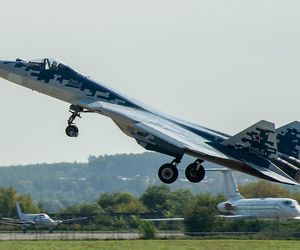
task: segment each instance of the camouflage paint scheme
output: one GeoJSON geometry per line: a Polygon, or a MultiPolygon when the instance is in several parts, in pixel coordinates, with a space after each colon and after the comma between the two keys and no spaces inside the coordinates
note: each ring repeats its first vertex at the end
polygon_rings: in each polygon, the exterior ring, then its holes
{"type": "MultiPolygon", "coordinates": [[[[280,168],[276,163],[278,159],[277,139],[283,142],[283,138],[287,138],[293,132],[289,130],[284,134],[276,138],[277,133],[274,124],[266,121],[260,121],[234,136],[231,136],[181,120],[160,112],[142,103],[132,99],[114,90],[107,86],[77,72],[65,64],[52,59],[45,58],[40,60],[28,61],[19,60],[13,61],[0,61],[0,77],[20,85],[67,102],[89,111],[94,112],[110,117],[126,135],[134,138],[144,149],[155,151],[175,157],[175,162],[179,163],[184,154],[188,154],[204,161],[209,161],[215,163],[268,180],[290,184],[296,184],[295,179],[286,169],[291,167],[280,160],[280,168]]],[[[296,144],[292,144],[293,154],[299,156],[299,140],[296,144]]]]}

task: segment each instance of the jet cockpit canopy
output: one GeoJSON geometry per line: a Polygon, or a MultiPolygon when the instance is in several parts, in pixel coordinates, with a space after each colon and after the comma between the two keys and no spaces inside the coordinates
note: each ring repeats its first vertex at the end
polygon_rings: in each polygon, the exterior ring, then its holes
{"type": "Polygon", "coordinates": [[[43,58],[45,59],[41,59],[31,60],[27,62],[29,66],[36,67],[38,67],[42,69],[47,70],[51,69],[52,70],[56,70],[61,63],[62,62],[56,61],[58,60],[47,58],[43,58]]]}

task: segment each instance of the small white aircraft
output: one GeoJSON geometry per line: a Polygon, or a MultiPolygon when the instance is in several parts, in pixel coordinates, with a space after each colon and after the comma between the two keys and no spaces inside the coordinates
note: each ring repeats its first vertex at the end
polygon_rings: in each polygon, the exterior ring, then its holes
{"type": "Polygon", "coordinates": [[[217,205],[217,209],[222,213],[227,215],[222,215],[222,217],[230,219],[236,219],[240,218],[247,219],[257,219],[261,218],[280,219],[300,219],[300,207],[297,201],[293,199],[287,198],[255,198],[247,199],[242,196],[239,191],[231,170],[224,168],[216,169],[211,170],[221,171],[224,173],[226,190],[227,192],[228,200],[217,205]]]}
{"type": "Polygon", "coordinates": [[[27,229],[44,228],[48,228],[50,232],[52,232],[54,228],[61,224],[66,224],[87,219],[89,217],[82,217],[74,218],[63,220],[55,220],[51,218],[50,217],[50,216],[44,213],[33,214],[23,213],[21,209],[20,205],[17,201],[16,206],[16,208],[18,216],[18,219],[10,218],[4,218],[6,217],[1,218],[0,223],[3,224],[21,226],[25,233],[27,229]]]}
{"type": "Polygon", "coordinates": [[[185,174],[188,180],[195,183],[202,181],[205,175],[205,170],[202,164],[205,161],[211,162],[271,181],[295,185],[300,181],[300,151],[299,128],[290,128],[291,123],[279,131],[283,132],[278,139],[274,123],[263,120],[232,136],[188,122],[183,121],[158,111],[142,103],[128,97],[114,90],[107,86],[81,74],[65,64],[56,60],[45,58],[44,59],[27,61],[19,59],[15,61],[0,61],[0,77],[20,85],[56,98],[71,104],[70,109],[71,115],[68,121],[68,125],[65,131],[69,137],[77,137],[79,133],[73,122],[83,112],[93,112],[110,117],[125,134],[135,139],[137,143],[146,149],[172,156],[174,160],[161,166],[158,171],[158,175],[161,181],[168,184],[173,183],[178,177],[178,171],[177,167],[184,155],[191,155],[197,159],[186,167],[185,174]],[[284,161],[280,156],[277,144],[279,142],[282,146],[284,161]]]}

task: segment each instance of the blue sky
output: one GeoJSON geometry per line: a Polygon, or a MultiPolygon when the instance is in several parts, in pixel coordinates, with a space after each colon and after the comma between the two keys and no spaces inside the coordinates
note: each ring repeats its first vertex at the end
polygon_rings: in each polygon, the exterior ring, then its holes
{"type": "MultiPolygon", "coordinates": [[[[9,1],[0,0],[1,8],[0,22],[1,34],[0,59],[33,59],[47,57],[55,58],[65,62],[77,70],[122,92],[177,117],[208,127],[231,134],[236,133],[261,119],[270,120],[280,126],[286,123],[299,119],[300,41],[300,1],[266,1],[214,0],[210,1],[184,0],[145,1],[131,0],[45,1],[32,0],[24,1],[9,1]]],[[[78,138],[66,138],[64,131],[68,117],[68,104],[23,88],[0,79],[0,104],[2,108],[0,128],[0,165],[35,163],[39,162],[86,161],[89,155],[140,152],[144,151],[133,140],[123,135],[109,119],[96,114],[84,114],[82,119],[76,121],[81,133],[78,138]]]]}

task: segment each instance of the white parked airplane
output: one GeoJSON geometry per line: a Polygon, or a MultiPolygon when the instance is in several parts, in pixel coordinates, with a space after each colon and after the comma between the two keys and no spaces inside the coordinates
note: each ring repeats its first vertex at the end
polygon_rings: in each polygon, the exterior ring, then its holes
{"type": "Polygon", "coordinates": [[[65,64],[49,58],[27,61],[19,59],[15,61],[0,61],[0,77],[8,80],[17,84],[59,99],[71,104],[70,109],[71,113],[65,133],[72,138],[78,136],[78,129],[73,123],[76,117],[80,117],[80,112],[95,112],[110,117],[125,134],[133,138],[145,149],[162,153],[174,157],[174,161],[162,165],[159,169],[158,174],[161,181],[165,183],[173,183],[178,177],[178,171],[177,166],[185,154],[193,156],[197,159],[187,166],[185,173],[187,179],[192,182],[200,182],[205,177],[205,170],[201,163],[208,161],[268,180],[295,185],[300,179],[300,161],[300,141],[296,139],[300,131],[296,128],[296,134],[290,126],[284,127],[280,138],[278,138],[274,123],[263,120],[232,136],[177,119],[154,109],[142,103],[123,95],[107,86],[81,74],[65,64]],[[286,160],[281,159],[278,151],[277,142],[281,143],[284,154],[286,160]],[[299,163],[298,168],[294,163],[299,163]]]}
{"type": "Polygon", "coordinates": [[[21,226],[23,230],[23,232],[26,232],[26,229],[44,228],[48,228],[50,232],[59,225],[62,224],[66,224],[87,219],[89,217],[82,217],[74,218],[63,220],[55,220],[51,218],[50,217],[50,216],[44,213],[33,214],[23,213],[20,206],[18,202],[16,204],[16,208],[18,216],[18,219],[10,218],[4,218],[6,217],[1,218],[0,223],[3,224],[21,226]]]}
{"type": "Polygon", "coordinates": [[[228,200],[217,205],[217,209],[222,213],[227,215],[222,215],[222,217],[232,219],[242,218],[247,219],[269,218],[288,219],[300,219],[300,207],[297,201],[293,199],[287,198],[253,198],[247,199],[242,196],[239,191],[231,170],[223,168],[218,169],[214,169],[217,171],[221,171],[224,173],[226,190],[227,192],[228,200]]]}

